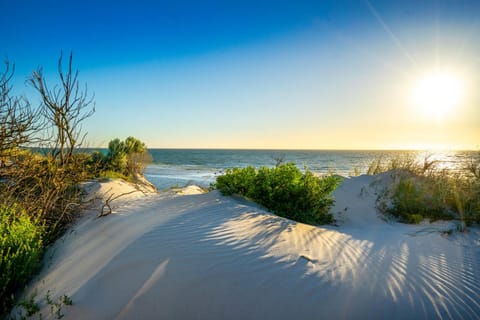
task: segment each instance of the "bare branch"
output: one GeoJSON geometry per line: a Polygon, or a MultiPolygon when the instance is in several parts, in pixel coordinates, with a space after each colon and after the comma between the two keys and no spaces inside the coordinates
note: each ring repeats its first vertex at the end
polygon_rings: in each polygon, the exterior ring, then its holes
{"type": "Polygon", "coordinates": [[[62,165],[71,161],[75,149],[81,146],[85,137],[82,131],[81,123],[86,119],[93,115],[95,108],[93,98],[88,96],[88,92],[86,84],[83,91],[79,89],[78,71],[73,71],[73,56],[71,52],[66,73],[64,71],[62,63],[63,59],[63,53],[61,53],[58,62],[58,72],[61,86],[54,86],[53,90],[49,90],[41,68],[37,69],[32,75],[29,82],[40,94],[42,99],[42,113],[52,130],[53,143],[50,147],[52,156],[57,159],[62,165]]]}
{"type": "Polygon", "coordinates": [[[112,211],[111,202],[123,196],[124,196],[137,192],[139,192],[139,190],[132,190],[132,191],[120,194],[115,196],[115,193],[110,194],[110,196],[106,199],[104,204],[103,204],[101,209],[100,210],[100,214],[96,217],[98,218],[106,216],[112,213],[112,211]]]}
{"type": "Polygon", "coordinates": [[[38,120],[38,113],[32,110],[29,102],[24,97],[14,96],[11,93],[12,86],[9,84],[14,74],[14,65],[10,65],[9,61],[5,61],[5,71],[0,74],[0,164],[5,163],[5,158],[12,155],[19,148],[28,144],[32,141],[34,134],[39,130],[41,126],[38,120]]]}

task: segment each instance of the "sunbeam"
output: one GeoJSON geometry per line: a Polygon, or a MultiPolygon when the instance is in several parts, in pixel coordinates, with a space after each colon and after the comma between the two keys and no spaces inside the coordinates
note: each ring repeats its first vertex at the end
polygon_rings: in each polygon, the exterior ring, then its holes
{"type": "Polygon", "coordinates": [[[403,53],[414,66],[418,66],[418,63],[405,47],[402,44],[400,40],[394,33],[382,18],[375,8],[373,6],[368,0],[366,0],[367,8],[368,6],[369,10],[392,40],[395,44],[403,53]]]}

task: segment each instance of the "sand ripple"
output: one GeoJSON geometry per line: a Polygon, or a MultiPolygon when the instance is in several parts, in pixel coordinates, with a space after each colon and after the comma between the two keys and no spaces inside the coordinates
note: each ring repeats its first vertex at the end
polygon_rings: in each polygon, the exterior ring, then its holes
{"type": "MultiPolygon", "coordinates": [[[[69,253],[43,273],[36,287],[40,290],[52,289],[59,294],[68,293],[75,303],[65,315],[70,319],[289,319],[295,318],[394,319],[480,319],[480,250],[478,245],[465,245],[465,241],[432,233],[414,237],[409,234],[410,227],[382,224],[370,228],[340,227],[319,228],[296,223],[265,212],[257,208],[214,193],[153,201],[137,212],[135,218],[126,212],[93,222],[89,226],[92,237],[97,237],[101,227],[108,236],[103,243],[82,236],[83,244],[69,247],[69,253]],[[72,271],[77,266],[86,265],[81,274],[65,270],[65,260],[72,271]]],[[[479,239],[480,233],[477,228],[469,234],[459,234],[458,238],[479,239]]]]}

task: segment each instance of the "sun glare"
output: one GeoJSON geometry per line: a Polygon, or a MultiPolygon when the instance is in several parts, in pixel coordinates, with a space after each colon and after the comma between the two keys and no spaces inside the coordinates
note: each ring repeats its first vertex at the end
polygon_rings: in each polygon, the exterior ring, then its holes
{"type": "Polygon", "coordinates": [[[416,84],[414,88],[414,99],[415,107],[426,116],[435,118],[442,119],[454,110],[459,104],[462,98],[463,90],[462,84],[459,78],[447,73],[432,73],[421,78],[416,84]]]}

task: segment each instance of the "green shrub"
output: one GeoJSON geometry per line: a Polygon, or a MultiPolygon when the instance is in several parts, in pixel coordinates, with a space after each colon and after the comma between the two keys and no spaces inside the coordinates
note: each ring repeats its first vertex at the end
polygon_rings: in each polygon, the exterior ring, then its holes
{"type": "Polygon", "coordinates": [[[239,194],[251,199],[277,214],[281,216],[301,222],[311,224],[328,223],[332,221],[332,216],[327,212],[334,203],[332,194],[340,181],[338,177],[330,176],[322,178],[316,176],[308,170],[303,174],[292,162],[272,168],[263,167],[257,170],[253,167],[228,169],[226,174],[218,177],[215,185],[224,195],[239,194]]]}
{"type": "Polygon", "coordinates": [[[231,195],[235,193],[251,197],[253,190],[255,178],[257,173],[255,168],[250,166],[246,168],[239,168],[227,169],[226,174],[218,177],[215,186],[218,189],[225,195],[231,195]]]}
{"type": "Polygon", "coordinates": [[[42,233],[42,227],[23,210],[17,206],[8,207],[4,205],[0,205],[0,299],[1,303],[0,308],[0,314],[7,312],[12,305],[13,301],[13,295],[17,289],[21,288],[32,275],[38,270],[43,252],[42,233]]]}
{"type": "Polygon", "coordinates": [[[109,142],[108,149],[108,153],[106,157],[107,168],[113,171],[122,172],[122,173],[126,171],[127,163],[126,153],[124,149],[124,144],[118,138],[109,142]]]}
{"type": "Polygon", "coordinates": [[[147,150],[145,143],[133,137],[129,137],[124,140],[126,141],[121,141],[117,138],[109,142],[107,155],[104,157],[98,154],[95,155],[96,159],[102,163],[102,169],[105,171],[112,171],[120,173],[126,176],[134,176],[143,172],[146,164],[151,161],[151,157],[147,150]]]}

